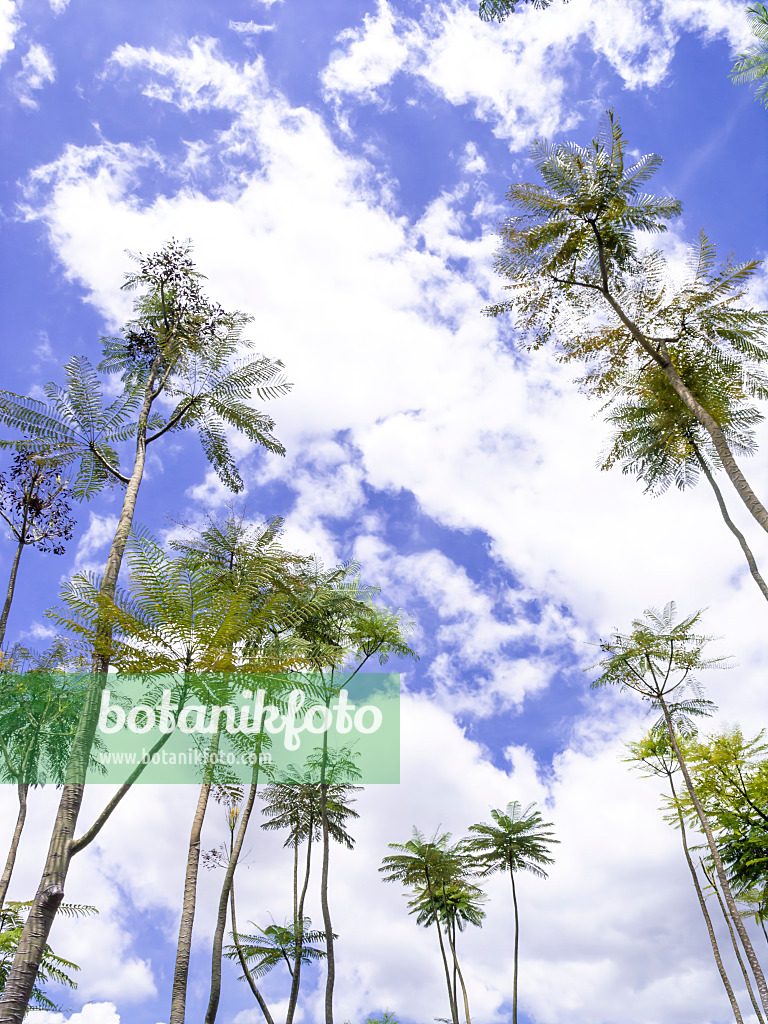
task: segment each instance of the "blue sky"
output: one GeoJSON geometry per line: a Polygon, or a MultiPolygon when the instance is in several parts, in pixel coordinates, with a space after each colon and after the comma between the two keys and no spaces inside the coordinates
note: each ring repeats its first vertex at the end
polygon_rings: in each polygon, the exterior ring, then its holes
{"type": "MultiPolygon", "coordinates": [[[[415,618],[419,665],[405,667],[403,783],[365,792],[355,858],[339,853],[333,892],[340,935],[339,1019],[355,1021],[386,1005],[414,1023],[444,1015],[438,951],[375,871],[388,842],[440,827],[459,833],[511,799],[544,803],[562,841],[550,880],[524,882],[521,1005],[524,1021],[636,1024],[724,1021],[728,1015],[673,834],[661,823],[654,784],[632,778],[621,763],[622,743],[645,727],[641,709],[615,695],[591,695],[584,673],[596,635],[674,597],[683,609],[709,606],[707,625],[741,666],[710,688],[725,720],[763,724],[760,605],[736,548],[703,488],[652,500],[631,480],[594,467],[607,434],[598,414],[549,352],[520,353],[512,322],[481,317],[482,308],[502,293],[489,265],[509,183],[533,178],[526,150],[535,136],[589,141],[605,108],[616,107],[633,151],[664,154],[653,189],[681,197],[685,211],[664,242],[676,262],[703,227],[724,255],[762,259],[766,243],[766,116],[749,91],[728,81],[732,56],[747,40],[743,5],[735,0],[583,0],[518,13],[503,25],[482,24],[471,3],[272,1],[86,3],[81,0],[0,0],[1,115],[0,245],[5,301],[2,387],[36,397],[72,354],[98,359],[100,336],[120,328],[131,307],[119,288],[131,252],[152,252],[170,237],[191,238],[212,298],[255,317],[248,334],[268,357],[283,359],[293,392],[269,405],[286,458],[239,449],[252,517],[285,516],[287,544],[331,562],[355,557],[384,600],[415,618]]],[[[68,999],[77,1024],[166,1021],[185,844],[195,793],[133,792],[99,843],[73,868],[68,899],[98,904],[100,919],[87,925],[56,924],[54,946],[83,966],[80,990],[68,999]]],[[[26,552],[7,638],[45,645],[60,581],[73,571],[100,568],[111,536],[119,496],[107,493],[78,510],[78,532],[62,558],[26,552]]],[[[151,456],[136,518],[162,536],[228,501],[193,438],[181,437],[151,456]]],[[[508,893],[499,881],[485,928],[462,939],[474,1015],[480,1024],[507,1020],[511,995],[508,893]]],[[[270,836],[255,836],[240,886],[241,920],[280,919],[288,911],[290,869],[270,836]]],[[[202,878],[191,1014],[203,1001],[217,879],[202,878]]],[[[34,887],[55,793],[37,794],[16,894],[34,887]]],[[[247,990],[230,976],[219,1020],[243,1024],[258,1020],[247,990]]],[[[749,468],[755,489],[768,492],[768,471],[760,457],[749,468]]],[[[320,1020],[320,988],[308,991],[304,1021],[320,1020]]],[[[222,839],[223,816],[212,810],[206,847],[222,839]]],[[[761,270],[749,298],[765,305],[768,280],[761,270]]],[[[751,533],[757,555],[768,561],[768,543],[751,533]]],[[[2,792],[9,831],[14,794],[2,792]]],[[[284,978],[265,985],[278,1001],[284,978]]]]}

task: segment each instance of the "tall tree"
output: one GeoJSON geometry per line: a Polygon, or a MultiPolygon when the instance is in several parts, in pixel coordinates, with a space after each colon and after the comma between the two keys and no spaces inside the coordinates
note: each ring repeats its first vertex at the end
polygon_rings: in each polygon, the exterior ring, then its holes
{"type": "Polygon", "coordinates": [[[629,760],[636,766],[641,766],[647,774],[666,778],[670,789],[686,861],[705,923],[715,962],[737,1024],[744,1021],[730,981],[724,965],[705,897],[690,852],[684,818],[679,803],[673,775],[681,769],[666,733],[650,731],[640,742],[627,744],[631,755],[629,760]]]}
{"type": "MultiPolygon", "coordinates": [[[[103,404],[101,378],[87,360],[74,358],[65,367],[67,386],[46,385],[47,403],[0,391],[0,419],[26,436],[2,444],[64,467],[77,462],[73,496],[87,499],[110,482],[125,487],[124,498],[99,589],[101,597],[108,602],[114,595],[145,466],[148,446],[173,433],[195,427],[204,452],[223,482],[236,491],[243,485],[226,439],[226,426],[242,431],[253,442],[279,454],[284,450],[272,435],[273,421],[250,405],[255,395],[260,401],[281,394],[288,388],[281,376],[282,364],[262,357],[236,358],[250,347],[241,334],[250,317],[238,312],[228,313],[205,297],[188,246],[172,242],[155,254],[137,258],[138,271],[127,276],[124,288],[138,292],[133,316],[120,337],[104,339],[100,372],[120,375],[124,390],[108,407],[103,404]],[[122,471],[114,444],[136,439],[132,468],[122,471]]],[[[0,1003],[0,1023],[21,1024],[32,991],[52,922],[62,899],[83,792],[83,781],[94,738],[100,700],[110,656],[108,627],[105,623],[93,654],[91,683],[74,742],[70,771],[63,790],[43,873],[0,1003]]]]}
{"type": "Polygon", "coordinates": [[[542,878],[548,877],[544,866],[554,862],[549,852],[550,845],[558,842],[551,831],[552,823],[544,822],[539,811],[534,810],[535,804],[530,804],[523,810],[518,801],[511,801],[504,811],[492,809],[491,814],[495,824],[476,823],[470,826],[469,830],[473,835],[466,844],[467,851],[479,858],[477,869],[482,876],[501,871],[509,871],[511,881],[515,923],[513,987],[512,1024],[517,1024],[518,982],[519,917],[515,879],[515,872],[525,871],[542,878]]]}
{"type": "Polygon", "coordinates": [[[679,733],[688,727],[690,716],[710,713],[711,702],[704,700],[695,673],[703,669],[724,667],[726,658],[704,658],[703,651],[709,639],[695,632],[701,613],[697,612],[677,622],[675,602],[670,602],[661,613],[653,609],[646,610],[644,619],[634,620],[629,634],[615,633],[599,645],[606,656],[595,666],[602,671],[592,686],[615,685],[635,692],[659,711],[684,780],[686,789],[701,829],[705,836],[725,901],[741,940],[757,986],[763,1010],[768,1014],[768,986],[731,890],[710,820],[698,795],[682,748],[677,739],[679,733]]]}
{"type": "Polygon", "coordinates": [[[677,199],[646,194],[641,189],[662,163],[658,155],[647,155],[628,167],[625,158],[627,144],[613,111],[609,111],[600,133],[587,148],[571,143],[558,145],[536,142],[531,157],[545,184],[512,184],[506,196],[520,211],[499,228],[502,244],[494,261],[497,272],[508,279],[512,297],[485,310],[494,317],[511,310],[532,348],[554,341],[563,361],[581,361],[587,370],[580,382],[595,394],[609,398],[648,367],[655,367],[665,375],[672,390],[706,433],[723,468],[754,519],[768,532],[768,510],[753,491],[737,462],[716,410],[707,407],[686,379],[686,366],[705,362],[710,372],[709,393],[729,387],[734,372],[740,373],[745,396],[764,398],[768,392],[759,364],[768,359],[768,312],[739,306],[746,284],[759,265],[756,260],[735,266],[730,260],[716,271],[714,249],[702,233],[686,282],[676,286],[660,251],[639,252],[637,232],[662,233],[683,208],[677,199]]]}
{"type": "Polygon", "coordinates": [[[20,560],[24,548],[30,546],[42,552],[65,553],[65,543],[71,539],[74,522],[70,514],[71,508],[65,496],[66,486],[55,466],[37,461],[25,453],[19,452],[14,457],[8,476],[0,473],[0,515],[7,524],[16,543],[16,549],[11,568],[5,601],[0,618],[0,648],[4,642],[8,618],[13,599],[20,560]]]}
{"type": "MultiPolygon", "coordinates": [[[[316,607],[296,625],[296,635],[306,642],[311,662],[311,684],[317,688],[319,702],[329,710],[331,703],[373,659],[383,666],[390,657],[416,658],[405,640],[413,625],[409,622],[404,622],[398,614],[372,603],[379,589],[362,584],[357,563],[348,563],[327,571],[317,562],[304,573],[303,602],[312,601],[316,607]]],[[[328,734],[325,730],[319,759],[313,766],[318,773],[321,797],[320,805],[323,853],[321,872],[321,901],[327,953],[327,971],[325,1001],[325,1024],[333,1024],[333,994],[335,982],[334,936],[328,899],[330,832],[328,805],[329,786],[346,781],[344,772],[354,772],[350,761],[342,756],[335,764],[329,760],[328,734]]]]}
{"type": "Polygon", "coordinates": [[[768,9],[764,4],[757,2],[746,9],[751,30],[757,41],[744,52],[738,55],[731,72],[731,76],[735,84],[756,83],[756,97],[763,105],[768,106],[768,9]]]}
{"type": "MultiPolygon", "coordinates": [[[[451,833],[436,834],[429,840],[414,826],[412,838],[405,843],[389,843],[388,848],[397,852],[384,857],[379,869],[384,875],[384,882],[398,882],[425,898],[431,909],[431,921],[435,924],[446,980],[452,1024],[459,1024],[458,1008],[454,991],[438,905],[442,891],[465,874],[466,862],[460,846],[450,844],[451,833]]],[[[468,1000],[465,993],[465,1018],[469,1020],[468,1000]]]]}
{"type": "MultiPolygon", "coordinates": [[[[314,780],[316,773],[291,766],[280,779],[270,784],[262,794],[265,804],[262,810],[267,820],[261,824],[265,830],[288,830],[283,846],[293,850],[293,932],[295,940],[292,962],[291,986],[286,1014],[286,1024],[292,1024],[300,991],[302,961],[300,941],[305,904],[310,878],[313,846],[323,838],[322,815],[322,794],[320,784],[314,780]],[[304,844],[306,848],[300,886],[299,851],[304,844]]],[[[349,796],[357,789],[345,782],[329,782],[326,792],[326,811],[328,834],[332,840],[350,849],[355,845],[346,823],[349,818],[355,819],[359,815],[350,805],[349,796]]],[[[323,941],[328,940],[323,931],[323,941]]]]}

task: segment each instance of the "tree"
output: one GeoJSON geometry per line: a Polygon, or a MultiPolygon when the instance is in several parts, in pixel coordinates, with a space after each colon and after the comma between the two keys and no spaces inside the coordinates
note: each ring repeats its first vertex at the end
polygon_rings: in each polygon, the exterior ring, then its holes
{"type": "MultiPolygon", "coordinates": [[[[459,1024],[457,1001],[452,983],[438,905],[442,891],[466,875],[466,859],[460,844],[450,845],[451,833],[436,834],[429,840],[414,826],[412,838],[405,843],[390,843],[387,847],[398,852],[384,857],[379,871],[383,873],[385,882],[399,882],[409,889],[415,890],[421,900],[425,895],[431,911],[430,920],[436,925],[447,985],[452,1024],[459,1024]]],[[[469,1020],[468,998],[462,981],[465,1015],[468,1024],[469,1020]]],[[[458,971],[455,950],[451,947],[454,965],[458,971]]]]}
{"type": "MultiPolygon", "coordinates": [[[[169,434],[196,427],[203,451],[224,483],[236,491],[243,485],[227,443],[226,426],[242,431],[254,443],[279,454],[284,450],[272,434],[273,420],[249,405],[254,395],[261,401],[283,393],[287,387],[281,376],[282,364],[262,357],[236,359],[236,354],[251,347],[241,336],[249,317],[239,312],[228,313],[207,299],[200,288],[201,276],[190,258],[191,246],[171,242],[156,254],[137,258],[138,271],[127,276],[124,289],[142,290],[134,303],[134,316],[119,337],[103,339],[102,373],[120,375],[124,390],[108,407],[103,404],[101,379],[87,360],[74,358],[65,366],[67,388],[46,385],[47,404],[4,391],[0,393],[0,420],[25,435],[23,439],[1,443],[63,467],[75,463],[78,467],[71,493],[77,498],[89,498],[109,483],[125,486],[124,498],[99,591],[106,603],[114,597],[125,547],[129,537],[149,446],[169,434]],[[135,438],[132,469],[122,472],[114,445],[135,438]],[[155,411],[168,398],[173,408],[163,413],[155,411]]],[[[62,899],[83,792],[83,782],[93,740],[110,651],[107,624],[93,653],[91,682],[74,741],[69,776],[63,789],[42,878],[0,1003],[2,1024],[21,1024],[55,913],[62,899]]]]}
{"type": "MultiPolygon", "coordinates": [[[[314,774],[292,766],[280,779],[271,783],[261,796],[265,802],[262,812],[267,819],[261,826],[267,830],[288,830],[283,846],[293,849],[293,915],[295,943],[290,991],[285,1024],[292,1024],[299,996],[302,964],[300,941],[305,902],[310,879],[312,847],[323,838],[322,811],[322,794],[320,784],[313,780],[314,774]],[[299,888],[299,849],[305,843],[306,849],[302,883],[299,888]]],[[[325,797],[328,837],[350,849],[354,846],[354,841],[346,825],[348,818],[356,819],[359,815],[350,805],[349,796],[358,788],[343,782],[329,782],[325,797]]],[[[327,937],[323,931],[322,936],[327,946],[327,937]]]]}
{"type": "MultiPolygon", "coordinates": [[[[305,572],[302,602],[312,602],[315,608],[296,625],[296,635],[306,643],[311,666],[310,685],[317,688],[319,702],[329,709],[332,702],[370,660],[375,659],[383,666],[392,655],[406,658],[417,657],[405,641],[412,626],[410,622],[403,622],[398,614],[372,604],[379,590],[362,584],[357,563],[344,564],[328,572],[316,561],[313,568],[305,572]]],[[[354,775],[354,766],[342,755],[334,765],[329,759],[326,730],[319,757],[311,767],[316,771],[321,793],[321,819],[323,854],[321,873],[321,902],[327,951],[327,974],[325,1000],[325,1024],[333,1024],[333,994],[335,979],[334,937],[328,900],[328,880],[330,845],[328,802],[329,786],[345,782],[354,775]]]]}
{"type": "MultiPolygon", "coordinates": [[[[715,496],[722,518],[742,549],[751,574],[764,597],[768,601],[768,586],[759,571],[753,554],[745,537],[732,520],[714,474],[720,467],[719,459],[707,433],[675,392],[665,374],[656,365],[646,367],[615,392],[607,419],[613,428],[611,444],[600,467],[603,471],[618,463],[624,473],[631,473],[644,482],[646,492],[661,494],[673,483],[681,490],[695,485],[702,472],[715,496]]],[[[713,411],[733,452],[750,456],[756,449],[753,427],[763,419],[761,412],[749,403],[739,364],[733,364],[720,373],[704,357],[695,362],[683,353],[679,359],[687,385],[705,407],[713,411]]]]}
{"type": "Polygon", "coordinates": [[[478,871],[482,875],[509,870],[511,881],[515,923],[512,1022],[517,1024],[519,920],[515,880],[515,872],[526,871],[544,879],[548,876],[544,866],[554,862],[548,851],[550,844],[558,843],[551,831],[552,823],[544,822],[540,812],[532,810],[536,804],[530,804],[523,810],[517,801],[511,801],[503,811],[491,809],[494,825],[482,823],[471,825],[468,830],[474,834],[467,843],[467,851],[479,858],[478,871]]]}
{"type": "Polygon", "coordinates": [[[42,552],[52,552],[59,555],[65,552],[65,542],[71,539],[74,522],[70,514],[71,508],[64,495],[66,487],[55,467],[38,462],[26,454],[19,451],[14,457],[8,477],[0,473],[0,516],[4,519],[17,543],[9,579],[5,602],[0,617],[0,648],[4,641],[8,617],[13,599],[20,558],[25,547],[30,546],[42,552]]]}
{"type": "MultiPolygon", "coordinates": [[[[669,784],[686,861],[705,923],[717,968],[725,989],[737,1024],[743,1020],[733,989],[724,966],[715,933],[698,877],[690,853],[683,814],[679,804],[673,776],[680,768],[666,733],[650,731],[640,742],[627,744],[631,755],[629,760],[637,766],[642,766],[647,774],[665,777],[669,784]]],[[[679,745],[683,737],[678,737],[679,745]]]]}
{"type": "Polygon", "coordinates": [[[677,739],[679,732],[689,729],[690,717],[710,713],[712,704],[701,697],[701,690],[694,673],[702,669],[724,667],[726,658],[704,658],[703,651],[709,639],[694,632],[702,613],[697,612],[677,622],[675,602],[670,602],[661,613],[653,609],[646,610],[644,619],[633,620],[630,634],[614,633],[609,639],[601,641],[600,649],[606,656],[595,666],[602,671],[592,686],[615,685],[635,692],[662,713],[659,728],[665,728],[685,782],[686,789],[701,829],[704,833],[726,903],[741,940],[757,985],[763,1010],[768,1013],[768,987],[742,919],[739,915],[709,818],[695,788],[683,750],[677,739]]]}
{"type": "Polygon", "coordinates": [[[19,844],[26,819],[29,786],[50,783],[58,785],[64,782],[71,744],[87,684],[85,676],[62,671],[65,653],[62,643],[58,640],[44,653],[32,652],[16,644],[0,670],[0,781],[16,783],[19,809],[12,839],[0,883],[0,911],[5,900],[15,864],[19,844]]]}
{"type": "Polygon", "coordinates": [[[746,9],[751,31],[758,41],[750,46],[744,53],[738,55],[731,72],[731,76],[735,84],[757,83],[756,98],[764,105],[768,106],[768,10],[764,4],[757,2],[746,9]]]}
{"type": "Polygon", "coordinates": [[[457,931],[462,932],[469,923],[480,928],[486,915],[482,905],[488,899],[480,888],[470,882],[466,876],[468,865],[458,860],[454,879],[449,882],[444,882],[433,896],[426,890],[416,894],[409,902],[410,913],[415,913],[417,923],[427,927],[439,920],[443,926],[453,959],[452,986],[452,996],[454,1005],[458,1006],[458,984],[461,984],[466,1016],[469,1021],[468,997],[462,973],[460,969],[456,947],[457,931]]]}
{"type": "Polygon", "coordinates": [[[233,946],[228,948],[226,955],[230,958],[238,958],[241,952],[248,966],[249,974],[259,979],[281,964],[285,964],[292,979],[298,964],[311,964],[325,958],[326,953],[324,949],[314,944],[325,941],[324,932],[311,929],[311,920],[305,917],[297,928],[292,920],[280,925],[272,924],[263,929],[251,922],[258,934],[239,933],[237,937],[240,951],[233,946]],[[296,950],[298,946],[298,959],[296,959],[296,950]]]}
{"type": "Polygon", "coordinates": [[[677,199],[644,194],[640,189],[662,164],[659,155],[646,155],[629,167],[624,160],[627,146],[617,119],[610,110],[600,133],[587,148],[571,143],[558,145],[536,142],[531,157],[545,184],[512,184],[506,197],[521,211],[499,227],[502,244],[494,261],[497,272],[508,279],[512,297],[485,310],[492,317],[511,310],[532,348],[555,340],[562,361],[581,361],[587,370],[580,383],[595,394],[610,398],[653,366],[664,374],[673,392],[707,434],[718,459],[742,500],[761,527],[768,532],[768,512],[745,478],[714,408],[708,408],[686,380],[686,366],[708,366],[708,394],[726,391],[737,374],[745,397],[765,398],[768,392],[760,366],[768,357],[768,313],[738,306],[747,283],[759,265],[757,260],[737,265],[728,259],[718,271],[714,270],[715,252],[703,233],[690,261],[688,280],[676,286],[660,251],[638,252],[637,232],[662,233],[683,208],[677,199]]]}

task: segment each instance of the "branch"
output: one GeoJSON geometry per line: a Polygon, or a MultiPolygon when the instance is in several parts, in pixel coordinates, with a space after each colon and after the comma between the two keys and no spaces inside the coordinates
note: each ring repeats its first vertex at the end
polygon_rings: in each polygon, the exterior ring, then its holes
{"type": "MultiPolygon", "coordinates": [[[[192,397],[186,405],[176,414],[168,422],[165,426],[146,439],[147,445],[155,440],[174,427],[191,407],[201,396],[197,395],[192,397]]],[[[155,395],[160,391],[158,390],[155,395]]]]}
{"type": "Polygon", "coordinates": [[[130,482],[130,479],[122,474],[107,462],[95,446],[91,443],[90,449],[105,469],[121,482],[126,485],[130,482]]]}

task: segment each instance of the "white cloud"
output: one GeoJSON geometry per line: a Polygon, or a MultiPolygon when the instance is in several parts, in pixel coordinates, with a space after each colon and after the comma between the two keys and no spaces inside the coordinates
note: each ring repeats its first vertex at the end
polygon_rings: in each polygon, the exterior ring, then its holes
{"type": "Polygon", "coordinates": [[[49,0],[51,8],[55,15],[59,15],[68,7],[70,0],[49,0]]]}
{"type": "Polygon", "coordinates": [[[55,69],[51,58],[47,50],[41,44],[32,44],[27,53],[22,59],[22,66],[15,78],[16,93],[22,105],[30,109],[35,109],[39,105],[32,93],[41,89],[55,80],[55,69]]]}
{"type": "Polygon", "coordinates": [[[266,32],[274,31],[276,25],[269,25],[261,24],[251,21],[245,22],[229,20],[228,26],[231,30],[243,35],[260,34],[266,32]]]}
{"type": "Polygon", "coordinates": [[[72,569],[72,573],[83,572],[91,572],[102,573],[104,559],[95,560],[91,557],[105,548],[112,543],[118,520],[116,515],[101,515],[91,511],[87,529],[79,539],[72,569]]]}
{"type": "MultiPolygon", "coordinates": [[[[345,95],[359,101],[384,101],[384,89],[401,70],[427,85],[452,105],[472,104],[476,116],[491,123],[495,134],[509,140],[512,149],[521,149],[536,135],[548,136],[575,126],[586,108],[575,103],[570,81],[575,71],[574,49],[586,41],[630,89],[658,86],[665,78],[682,31],[698,32],[708,41],[725,37],[732,47],[742,44],[749,33],[740,0],[630,0],[618,5],[612,0],[587,0],[542,12],[527,6],[502,24],[487,24],[478,18],[475,6],[454,0],[441,6],[439,19],[430,7],[417,19],[402,15],[386,0],[379,0],[376,16],[366,15],[361,27],[346,30],[338,37],[339,46],[321,77],[328,96],[341,101],[345,95]]],[[[599,106],[600,78],[595,77],[591,107],[599,106]]]]}
{"type": "Polygon", "coordinates": [[[100,1003],[88,1003],[81,1011],[73,1013],[69,1018],[63,1013],[58,1012],[54,1013],[32,1010],[25,1019],[31,1024],[120,1024],[120,1017],[117,1011],[115,1004],[106,1002],[100,1003]]]}
{"type": "MultiPolygon", "coordinates": [[[[277,478],[295,492],[289,540],[339,556],[338,520],[354,523],[366,576],[384,581],[388,595],[421,600],[437,612],[444,657],[432,666],[439,695],[449,710],[460,705],[450,687],[452,670],[481,664],[494,691],[510,705],[540,688],[545,671],[535,658],[504,660],[508,641],[533,634],[556,659],[559,630],[568,628],[568,643],[627,621],[645,606],[676,596],[683,609],[713,603],[711,631],[725,633],[746,668],[709,686],[728,714],[763,717],[762,636],[753,628],[756,594],[705,490],[645,500],[633,481],[593,468],[606,433],[591,407],[547,351],[524,356],[503,345],[508,325],[481,318],[480,309],[499,288],[486,267],[494,239],[482,236],[491,214],[468,215],[463,191],[434,198],[417,223],[410,223],[392,206],[387,186],[364,160],[341,151],[318,113],[292,106],[269,86],[261,62],[233,65],[208,41],[197,41],[185,52],[121,47],[111,66],[135,76],[145,96],[185,111],[219,109],[231,112],[231,127],[197,147],[197,168],[215,159],[237,167],[224,190],[187,187],[137,203],[133,184],[147,164],[183,174],[149,146],[73,148],[35,175],[39,214],[67,271],[111,319],[121,319],[122,249],[151,250],[171,236],[193,236],[211,296],[254,314],[253,335],[268,355],[284,358],[295,391],[272,407],[288,460],[270,459],[248,475],[251,492],[277,478]],[[521,585],[519,595],[470,578],[460,565],[433,549],[398,556],[381,538],[385,509],[372,516],[365,492],[412,493],[421,514],[453,529],[483,531],[491,553],[521,585]],[[519,605],[531,595],[542,603],[542,620],[532,625],[519,605]],[[259,166],[237,164],[243,153],[257,153],[259,166]],[[502,616],[499,599],[515,614],[502,616]]],[[[376,1005],[430,1020],[444,1001],[439,963],[429,935],[415,926],[395,888],[377,884],[376,869],[389,841],[407,839],[412,824],[461,832],[510,799],[545,801],[562,843],[549,882],[523,882],[522,1008],[547,1024],[573,1019],[628,1024],[692,1024],[724,1016],[725,1010],[674,833],[659,820],[655,788],[630,777],[619,762],[620,739],[645,726],[626,702],[598,697],[568,748],[544,777],[520,735],[509,736],[512,772],[492,767],[442,706],[411,695],[403,700],[403,784],[367,790],[356,857],[334,852],[333,903],[340,930],[339,1018],[358,1019],[376,1005]]],[[[164,793],[131,793],[99,840],[98,872],[120,879],[138,906],[178,912],[192,795],[168,803],[164,793]],[[153,835],[153,856],[146,857],[146,831],[153,835]]],[[[504,880],[498,878],[486,928],[461,937],[478,1022],[491,1022],[509,996],[509,905],[504,880]]],[[[253,836],[257,870],[244,869],[240,887],[243,920],[289,905],[289,873],[276,838],[253,836]]],[[[214,875],[201,879],[198,949],[208,941],[217,893],[214,875]]],[[[105,520],[89,526],[82,557],[110,537],[105,520]]],[[[212,475],[192,494],[201,501],[218,497],[212,475]]],[[[82,984],[104,984],[99,965],[90,960],[82,984]]],[[[219,842],[221,824],[213,810],[204,845],[219,842]]],[[[549,112],[530,109],[531,129],[545,130],[549,112]]],[[[768,491],[768,468],[749,467],[758,488],[768,491]]],[[[758,556],[768,565],[768,543],[757,538],[758,556]]],[[[307,1013],[319,1019],[315,991],[307,1013]]],[[[435,35],[448,45],[446,24],[435,35]]]]}
{"type": "Polygon", "coordinates": [[[0,0],[0,64],[5,58],[6,54],[14,48],[14,38],[21,25],[18,16],[18,7],[15,0],[0,0]]]}

